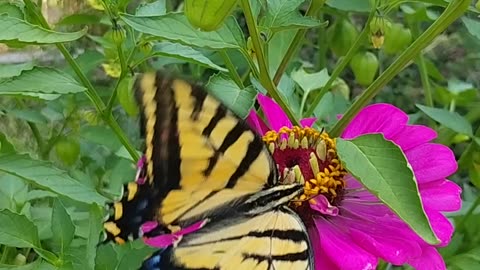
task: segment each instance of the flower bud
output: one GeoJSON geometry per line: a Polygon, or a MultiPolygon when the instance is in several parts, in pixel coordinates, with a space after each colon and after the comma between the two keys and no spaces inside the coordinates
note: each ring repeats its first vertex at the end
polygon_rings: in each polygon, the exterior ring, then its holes
{"type": "Polygon", "coordinates": [[[115,44],[121,44],[126,38],[126,33],[125,29],[124,29],[119,25],[115,26],[114,27],[112,30],[112,39],[115,44]]]}
{"type": "Polygon", "coordinates": [[[384,42],[384,37],[385,33],[390,26],[390,22],[387,20],[385,20],[383,16],[375,16],[371,21],[369,26],[370,28],[370,37],[373,47],[377,49],[381,48],[384,42]]]}
{"type": "Polygon", "coordinates": [[[219,28],[225,19],[233,10],[236,5],[237,0],[225,0],[221,1],[217,0],[185,0],[185,14],[190,23],[195,27],[201,30],[206,31],[213,31],[219,28]]]}

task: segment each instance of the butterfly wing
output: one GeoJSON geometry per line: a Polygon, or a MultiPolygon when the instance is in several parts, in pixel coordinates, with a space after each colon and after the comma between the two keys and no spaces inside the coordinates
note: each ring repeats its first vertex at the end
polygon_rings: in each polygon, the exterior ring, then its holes
{"type": "MultiPolygon", "coordinates": [[[[185,227],[202,220],[209,220],[208,224],[200,231],[184,236],[177,246],[155,254],[146,262],[161,258],[168,258],[166,270],[206,256],[214,270],[217,265],[228,270],[228,258],[238,259],[250,252],[253,257],[243,258],[252,263],[259,256],[262,265],[284,265],[280,257],[304,252],[308,245],[308,237],[300,220],[292,211],[286,214],[283,206],[302,192],[302,186],[297,184],[287,185],[277,185],[277,175],[276,166],[262,139],[251,130],[248,125],[200,87],[178,79],[171,79],[160,73],[147,73],[137,83],[139,103],[142,109],[142,132],[145,137],[145,164],[144,171],[147,181],[144,185],[135,184],[133,189],[128,189],[121,201],[114,204],[115,214],[110,217],[109,226],[105,226],[110,239],[120,242],[125,239],[125,235],[135,238],[140,225],[151,220],[157,220],[166,233],[173,226],[185,227]],[[222,230],[224,237],[236,237],[236,241],[211,240],[217,230],[222,230]],[[216,247],[215,253],[211,253],[209,247],[201,252],[192,244],[195,238],[206,246],[216,247]],[[293,234],[280,236],[288,227],[302,235],[297,244],[293,234]],[[271,236],[255,236],[255,233],[271,233],[271,236]],[[257,244],[262,244],[262,250],[255,249],[257,244]],[[198,257],[188,256],[191,251],[198,257]]],[[[298,264],[307,265],[311,260],[304,257],[298,260],[288,259],[286,265],[298,264]]]]}
{"type": "Polygon", "coordinates": [[[186,235],[177,246],[155,253],[143,263],[141,270],[174,269],[215,269],[219,270],[252,269],[262,270],[273,269],[314,269],[310,251],[308,235],[304,226],[298,216],[285,206],[277,209],[253,216],[248,215],[235,217],[210,224],[194,234],[186,235]]]}
{"type": "Polygon", "coordinates": [[[252,131],[245,122],[232,113],[223,105],[199,86],[190,84],[182,80],[167,78],[160,73],[145,74],[140,81],[141,97],[145,121],[147,179],[159,190],[161,200],[158,207],[158,218],[161,223],[185,226],[202,219],[216,215],[218,211],[224,211],[223,206],[236,207],[253,194],[261,190],[275,185],[277,180],[276,167],[261,138],[252,131]]]}

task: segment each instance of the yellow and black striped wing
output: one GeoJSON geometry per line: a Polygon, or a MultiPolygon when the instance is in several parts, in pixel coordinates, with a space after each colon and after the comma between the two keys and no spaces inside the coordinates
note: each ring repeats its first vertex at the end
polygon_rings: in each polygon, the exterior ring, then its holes
{"type": "Polygon", "coordinates": [[[156,253],[146,260],[143,266],[144,270],[165,269],[309,269],[311,263],[307,233],[299,217],[284,205],[304,191],[301,184],[278,185],[276,166],[261,137],[255,134],[244,121],[236,116],[201,87],[179,79],[171,79],[160,73],[147,73],[136,82],[138,100],[142,113],[142,132],[145,137],[145,165],[143,173],[148,181],[144,184],[130,183],[121,201],[114,204],[114,213],[105,225],[108,237],[119,243],[139,236],[138,230],[143,223],[153,220],[158,221],[160,229],[148,233],[147,238],[164,233],[169,233],[172,228],[184,228],[199,221],[209,220],[205,226],[196,232],[186,235],[174,246],[156,253]]]}
{"type": "Polygon", "coordinates": [[[271,269],[282,270],[299,269],[297,270],[313,269],[313,260],[311,256],[308,237],[304,226],[296,214],[286,207],[282,207],[254,216],[239,216],[217,222],[206,227],[194,234],[184,236],[179,245],[156,253],[143,263],[141,270],[166,269],[175,269],[234,270],[238,269],[255,270],[266,270],[271,269]]]}
{"type": "Polygon", "coordinates": [[[147,178],[160,192],[162,199],[158,208],[158,219],[163,224],[185,225],[212,216],[225,205],[233,207],[252,194],[276,184],[277,178],[275,165],[261,138],[254,133],[243,120],[236,116],[217,100],[200,87],[178,79],[168,79],[160,73],[144,74],[139,83],[140,93],[140,101],[143,106],[146,143],[147,178]]]}
{"type": "Polygon", "coordinates": [[[139,236],[139,228],[145,221],[158,220],[165,228],[169,225],[179,225],[183,227],[205,218],[211,218],[228,208],[232,209],[239,205],[254,193],[277,184],[277,174],[275,165],[261,138],[252,131],[244,121],[236,116],[201,87],[179,79],[172,79],[158,72],[145,74],[135,82],[137,100],[141,108],[141,123],[142,134],[145,138],[145,165],[143,173],[148,181],[143,186],[133,182],[125,186],[125,194],[121,200],[113,204],[114,212],[104,225],[107,233],[107,239],[120,243],[139,236]]]}

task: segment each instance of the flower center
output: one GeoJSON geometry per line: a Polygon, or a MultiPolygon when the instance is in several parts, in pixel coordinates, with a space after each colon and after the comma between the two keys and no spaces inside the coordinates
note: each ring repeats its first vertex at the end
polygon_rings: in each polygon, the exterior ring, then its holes
{"type": "Polygon", "coordinates": [[[345,185],[344,177],[346,172],[338,158],[335,140],[329,137],[327,133],[323,131],[318,131],[308,127],[302,128],[295,126],[293,128],[283,127],[278,132],[274,131],[269,131],[264,135],[263,139],[277,164],[281,175],[280,183],[287,184],[298,182],[304,184],[304,193],[302,194],[292,202],[292,206],[296,208],[308,207],[309,204],[317,204],[317,195],[323,195],[332,205],[338,205],[338,200],[341,199],[345,185]]]}

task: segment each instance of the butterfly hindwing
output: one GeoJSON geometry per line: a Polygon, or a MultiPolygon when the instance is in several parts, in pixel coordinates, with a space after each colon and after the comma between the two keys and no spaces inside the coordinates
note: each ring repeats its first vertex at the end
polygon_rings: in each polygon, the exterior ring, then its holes
{"type": "Polygon", "coordinates": [[[184,236],[179,245],[154,254],[143,263],[141,270],[176,269],[192,270],[197,269],[210,269],[227,270],[244,269],[261,270],[274,269],[279,270],[286,269],[313,269],[308,236],[305,228],[298,216],[285,206],[280,208],[257,215],[251,216],[238,216],[211,224],[194,234],[184,236]]]}

